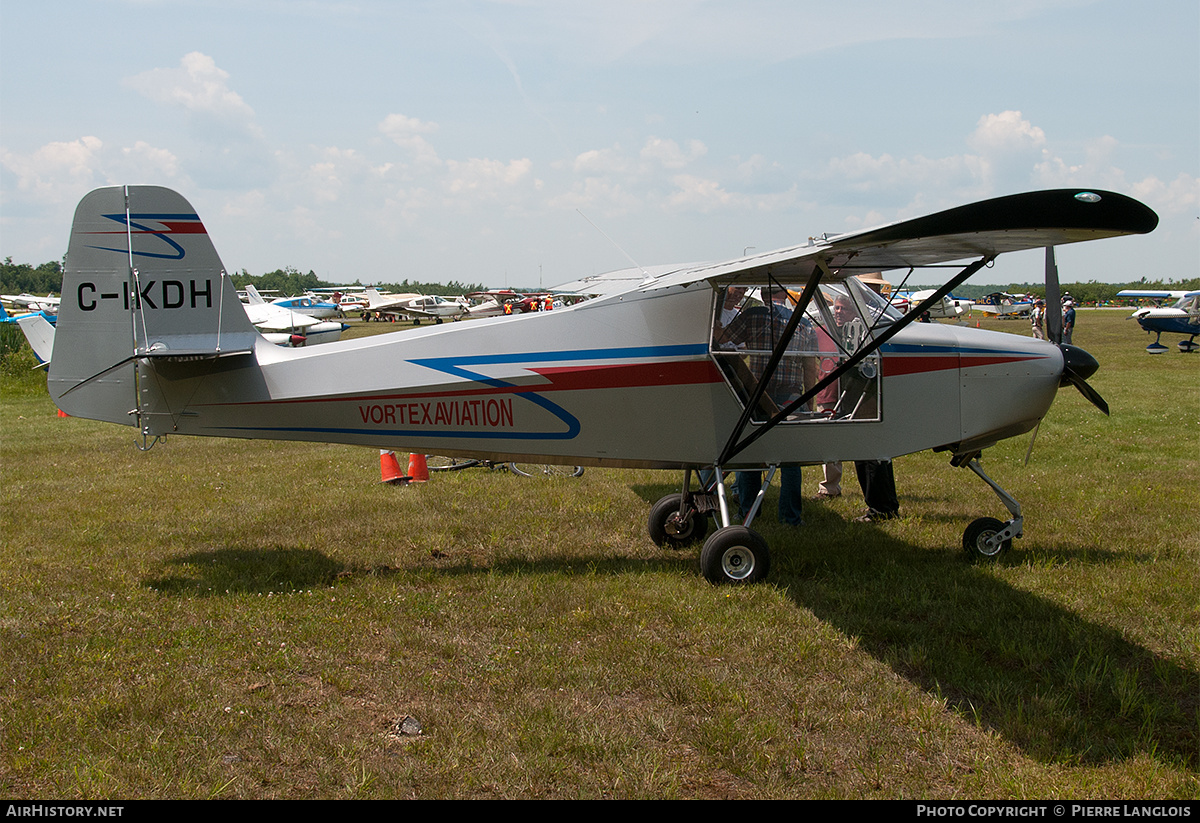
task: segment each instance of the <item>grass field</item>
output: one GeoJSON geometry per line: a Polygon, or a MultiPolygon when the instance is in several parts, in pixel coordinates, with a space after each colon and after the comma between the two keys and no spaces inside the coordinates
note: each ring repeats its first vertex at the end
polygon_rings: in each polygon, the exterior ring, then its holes
{"type": "MultiPolygon", "coordinates": [[[[645,535],[648,506],[679,482],[674,473],[590,469],[579,479],[531,479],[479,469],[436,475],[426,485],[380,485],[378,453],[366,448],[177,438],[139,453],[130,429],[57,416],[41,382],[12,375],[1,378],[0,665],[0,795],[16,798],[1200,798],[1200,355],[1146,354],[1147,337],[1118,311],[1081,311],[1075,339],[1103,364],[1091,382],[1113,407],[1107,419],[1070,388],[1061,391],[1024,466],[1028,437],[1011,440],[984,453],[986,470],[1024,505],[1025,535],[997,564],[970,564],[960,548],[962,529],[975,517],[1006,513],[976,476],[929,452],[896,460],[903,519],[879,525],[852,523],[863,505],[848,471],[848,494],[828,504],[806,503],[806,527],[783,530],[768,515],[758,523],[773,547],[770,582],[748,588],[712,587],[698,574],[698,550],[660,551],[645,535]]],[[[1027,334],[1025,321],[982,321],[982,325],[1027,334]]],[[[820,469],[811,469],[805,483],[814,494],[820,469]]]]}

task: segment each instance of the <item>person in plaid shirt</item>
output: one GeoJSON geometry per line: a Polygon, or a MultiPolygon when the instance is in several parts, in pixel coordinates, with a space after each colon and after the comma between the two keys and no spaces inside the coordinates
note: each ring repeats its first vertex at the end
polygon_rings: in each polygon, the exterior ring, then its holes
{"type": "MultiPolygon", "coordinates": [[[[763,292],[768,304],[745,309],[727,325],[722,338],[744,344],[750,371],[757,381],[764,373],[775,345],[792,315],[789,292],[781,287],[764,287],[763,292]]],[[[815,326],[805,316],[799,323],[782,359],[767,384],[766,396],[779,408],[784,407],[817,381],[817,358],[818,346],[815,326]]],[[[802,525],[802,508],[801,467],[795,466],[780,469],[779,521],[796,527],[802,525]]],[[[737,473],[736,484],[741,515],[745,518],[761,486],[761,472],[741,471],[737,473]]]]}

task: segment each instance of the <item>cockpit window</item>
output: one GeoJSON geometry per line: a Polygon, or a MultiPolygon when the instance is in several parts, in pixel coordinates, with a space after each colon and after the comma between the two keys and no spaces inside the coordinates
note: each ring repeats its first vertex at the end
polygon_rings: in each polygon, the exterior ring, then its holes
{"type": "MultiPolygon", "coordinates": [[[[736,285],[718,290],[714,313],[710,352],[743,407],[755,402],[751,420],[762,424],[808,392],[866,344],[884,327],[900,317],[883,298],[851,277],[843,281],[819,286],[807,306],[798,306],[805,285],[758,284],[736,285]],[[757,400],[754,395],[795,310],[804,312],[757,400]]],[[[787,423],[879,420],[879,353],[873,353],[787,413],[787,423]]]]}

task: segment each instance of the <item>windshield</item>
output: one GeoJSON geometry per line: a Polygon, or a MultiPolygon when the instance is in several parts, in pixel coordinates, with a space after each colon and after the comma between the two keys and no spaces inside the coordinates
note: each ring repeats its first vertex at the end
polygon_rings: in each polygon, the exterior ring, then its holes
{"type": "Polygon", "coordinates": [[[794,409],[791,405],[901,316],[885,299],[852,277],[843,281],[820,285],[806,306],[798,306],[806,284],[752,284],[731,286],[718,290],[714,311],[710,353],[743,407],[754,401],[752,421],[763,422],[790,408],[786,422],[792,423],[879,419],[879,354],[874,352],[794,409]],[[799,307],[804,312],[782,350],[776,367],[768,374],[771,358],[786,334],[790,319],[799,307]]]}

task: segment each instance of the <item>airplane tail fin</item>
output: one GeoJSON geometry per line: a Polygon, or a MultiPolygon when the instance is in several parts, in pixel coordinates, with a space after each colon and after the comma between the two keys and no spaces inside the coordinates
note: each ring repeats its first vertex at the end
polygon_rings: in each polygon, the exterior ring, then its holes
{"type": "Polygon", "coordinates": [[[148,186],[100,188],[86,195],[77,208],[72,226],[48,382],[53,402],[70,415],[136,426],[138,366],[162,358],[179,362],[251,353],[257,337],[200,219],[186,199],[170,189],[148,186]]]}
{"type": "Polygon", "coordinates": [[[21,317],[17,322],[39,362],[39,367],[47,367],[51,359],[55,333],[55,328],[40,314],[21,317]]]}

